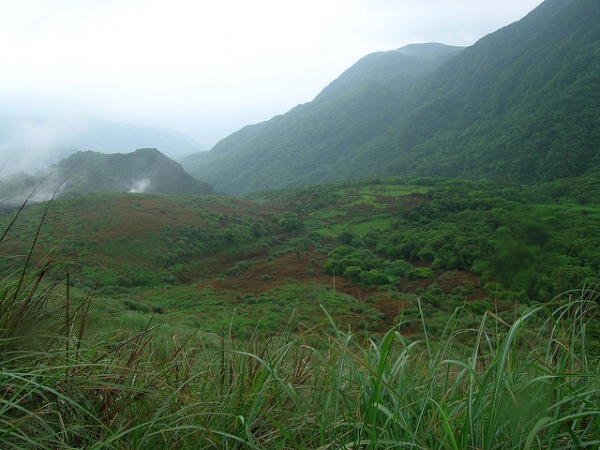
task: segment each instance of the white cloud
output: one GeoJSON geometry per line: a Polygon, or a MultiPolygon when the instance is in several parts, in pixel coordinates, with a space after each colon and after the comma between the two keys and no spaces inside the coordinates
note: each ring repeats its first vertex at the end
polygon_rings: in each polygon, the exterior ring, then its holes
{"type": "Polygon", "coordinates": [[[3,132],[0,136],[0,164],[3,168],[0,173],[4,174],[22,171],[32,174],[56,162],[55,152],[58,145],[63,145],[85,132],[89,128],[88,119],[84,116],[71,116],[67,117],[53,117],[42,119],[23,117],[17,117],[3,122],[3,132]]]}
{"type": "MultiPolygon", "coordinates": [[[[542,0],[306,0],[302,1],[274,0],[123,0],[0,0],[2,11],[0,15],[0,84],[6,89],[75,97],[102,104],[106,107],[167,122],[190,120],[190,114],[200,117],[223,116],[227,111],[251,121],[264,120],[312,98],[343,71],[367,53],[401,47],[410,43],[435,41],[458,45],[468,45],[484,35],[522,17],[542,0]]],[[[196,127],[209,129],[224,128],[223,124],[198,123],[196,127]]],[[[231,123],[231,127],[240,127],[246,123],[231,123]]]]}

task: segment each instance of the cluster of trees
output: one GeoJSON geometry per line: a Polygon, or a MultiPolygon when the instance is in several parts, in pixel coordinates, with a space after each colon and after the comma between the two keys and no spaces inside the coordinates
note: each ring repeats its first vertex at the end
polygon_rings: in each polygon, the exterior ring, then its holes
{"type": "Polygon", "coordinates": [[[426,201],[416,206],[399,208],[389,230],[373,230],[360,236],[347,231],[338,236],[338,245],[331,254],[325,268],[326,272],[363,281],[360,275],[366,271],[379,270],[386,274],[389,282],[394,283],[396,279],[391,260],[400,261],[401,267],[405,267],[405,261],[426,263],[433,271],[470,270],[480,276],[480,284],[496,283],[503,290],[509,290],[520,297],[538,301],[546,300],[567,289],[578,288],[593,282],[600,269],[600,208],[595,196],[600,184],[595,178],[587,177],[567,183],[563,181],[537,186],[516,185],[505,182],[447,180],[433,181],[426,201]]]}
{"type": "Polygon", "coordinates": [[[366,248],[358,248],[343,244],[335,247],[330,253],[324,268],[325,273],[346,277],[359,282],[365,285],[384,285],[397,283],[401,278],[406,276],[412,268],[412,265],[402,260],[390,261],[377,256],[373,252],[366,248]]]}

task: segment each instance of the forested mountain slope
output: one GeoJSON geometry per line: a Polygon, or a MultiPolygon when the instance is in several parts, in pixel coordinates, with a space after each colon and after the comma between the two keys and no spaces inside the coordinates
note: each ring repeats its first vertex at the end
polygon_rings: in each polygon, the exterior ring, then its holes
{"type": "MultiPolygon", "coordinates": [[[[588,0],[548,0],[522,20],[487,37],[446,63],[422,88],[423,100],[421,106],[402,117],[382,135],[370,142],[343,162],[346,166],[361,167],[371,172],[406,173],[449,176],[503,178],[524,182],[533,182],[578,176],[596,168],[600,131],[598,112],[600,108],[600,3],[588,0]],[[389,161],[386,167],[377,163],[383,160],[389,161]]],[[[355,172],[348,170],[346,176],[354,176],[355,172]]]]}
{"type": "Polygon", "coordinates": [[[216,145],[207,155],[182,161],[183,166],[193,175],[200,179],[206,179],[232,195],[273,187],[283,187],[324,182],[339,178],[338,161],[349,152],[355,150],[385,131],[397,117],[411,110],[415,106],[410,103],[410,91],[418,81],[462,48],[446,46],[439,44],[425,44],[395,51],[377,53],[366,56],[340,76],[310,103],[298,106],[284,115],[278,116],[267,122],[247,127],[231,135],[216,145]]]}
{"type": "Polygon", "coordinates": [[[523,19],[483,38],[462,52],[448,52],[439,58],[428,59],[407,50],[370,55],[351,68],[313,101],[260,125],[241,140],[234,134],[217,145],[210,153],[215,160],[193,167],[184,166],[194,175],[231,194],[238,195],[265,188],[276,188],[382,174],[501,178],[527,182],[534,182],[582,175],[596,169],[600,130],[597,113],[600,109],[600,2],[589,0],[547,0],[523,19]]]}

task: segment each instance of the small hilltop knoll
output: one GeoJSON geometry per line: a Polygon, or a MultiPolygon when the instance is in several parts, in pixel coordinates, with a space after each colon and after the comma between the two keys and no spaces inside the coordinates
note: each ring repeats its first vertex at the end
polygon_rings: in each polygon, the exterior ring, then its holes
{"type": "Polygon", "coordinates": [[[211,186],[196,179],[187,173],[179,164],[153,148],[143,148],[130,153],[107,154],[90,151],[75,153],[35,175],[18,174],[5,177],[0,187],[0,192],[4,198],[9,198],[14,202],[21,202],[29,195],[33,201],[44,201],[51,198],[66,197],[75,197],[92,193],[145,193],[205,195],[213,193],[211,186]]]}

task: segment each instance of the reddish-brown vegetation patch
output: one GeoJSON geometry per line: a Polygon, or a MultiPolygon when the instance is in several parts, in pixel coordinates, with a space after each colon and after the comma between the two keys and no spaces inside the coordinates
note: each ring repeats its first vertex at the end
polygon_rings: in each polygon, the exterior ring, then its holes
{"type": "Polygon", "coordinates": [[[259,262],[240,274],[231,276],[222,281],[208,280],[199,285],[200,289],[207,285],[212,285],[216,288],[229,290],[241,293],[251,293],[255,295],[272,290],[283,283],[290,280],[300,283],[310,283],[328,286],[337,291],[351,296],[361,301],[370,296],[381,294],[386,292],[379,289],[366,287],[353,283],[342,277],[333,277],[324,273],[322,267],[328,256],[318,253],[307,253],[302,252],[299,257],[294,253],[285,254],[268,262],[259,262]]]}
{"type": "Polygon", "coordinates": [[[405,207],[409,208],[410,207],[418,206],[419,204],[424,203],[430,202],[430,200],[425,194],[419,193],[415,193],[406,196],[400,197],[400,204],[405,207]]]}
{"type": "MultiPolygon", "coordinates": [[[[243,295],[250,293],[256,296],[262,293],[270,291],[281,285],[292,280],[298,283],[310,283],[319,285],[328,286],[338,292],[351,296],[357,300],[363,302],[369,298],[368,305],[385,315],[383,322],[386,326],[393,324],[395,318],[399,316],[403,308],[409,307],[408,303],[397,299],[391,298],[388,292],[379,288],[362,286],[342,277],[333,277],[324,273],[322,268],[327,259],[326,255],[312,252],[307,254],[303,252],[299,257],[294,253],[285,254],[269,262],[261,261],[239,274],[230,276],[223,280],[207,280],[198,285],[199,291],[210,284],[217,291],[225,290],[236,294],[243,295]]],[[[455,287],[464,286],[469,283],[477,287],[477,276],[468,272],[455,271],[441,274],[435,279],[426,279],[407,281],[400,289],[403,293],[410,294],[419,288],[426,289],[433,283],[437,283],[444,292],[450,294],[455,287]]],[[[465,299],[471,301],[485,298],[485,293],[480,289],[476,288],[476,292],[465,299]]],[[[228,268],[221,263],[220,268],[224,270],[228,268]]],[[[228,262],[234,264],[234,259],[228,262]]]]}

